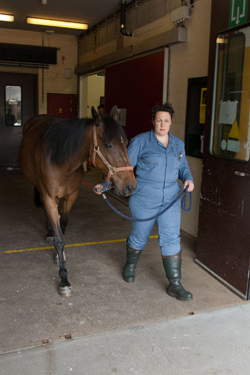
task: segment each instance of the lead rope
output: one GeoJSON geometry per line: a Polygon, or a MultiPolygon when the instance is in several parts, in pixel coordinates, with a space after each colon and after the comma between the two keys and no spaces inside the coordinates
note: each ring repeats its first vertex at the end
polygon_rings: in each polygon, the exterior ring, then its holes
{"type": "Polygon", "coordinates": [[[181,199],[181,207],[183,211],[188,212],[192,209],[192,193],[187,191],[187,188],[182,190],[182,192],[178,194],[176,198],[166,207],[159,213],[156,215],[145,219],[133,218],[126,215],[117,210],[109,201],[104,193],[102,193],[102,196],[105,201],[112,210],[122,217],[128,220],[136,222],[146,222],[154,219],[158,217],[164,213],[178,201],[178,199],[181,199]],[[189,194],[189,207],[187,207],[187,198],[189,194]]]}

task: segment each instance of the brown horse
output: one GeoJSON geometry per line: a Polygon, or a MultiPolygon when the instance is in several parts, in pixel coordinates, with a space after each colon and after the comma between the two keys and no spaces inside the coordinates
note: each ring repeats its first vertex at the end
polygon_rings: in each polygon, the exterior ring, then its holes
{"type": "Polygon", "coordinates": [[[19,152],[19,164],[23,173],[36,188],[40,194],[42,205],[44,206],[48,232],[47,237],[53,237],[54,245],[58,255],[59,263],[59,274],[60,278],[59,293],[64,296],[68,296],[73,292],[67,276],[66,263],[63,250],[65,245],[64,236],[68,221],[70,211],[77,197],[84,175],[83,162],[90,157],[94,165],[101,169],[106,178],[106,182],[113,181],[116,195],[129,196],[136,187],[136,183],[132,167],[129,161],[127,151],[127,140],[123,129],[112,114],[100,117],[92,107],[92,119],[65,120],[61,118],[55,118],[48,115],[39,115],[32,118],[24,125],[23,136],[19,152]]]}

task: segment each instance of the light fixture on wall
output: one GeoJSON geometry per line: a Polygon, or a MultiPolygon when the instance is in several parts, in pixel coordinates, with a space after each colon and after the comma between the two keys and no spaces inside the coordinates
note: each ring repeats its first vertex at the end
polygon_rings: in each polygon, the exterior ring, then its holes
{"type": "Polygon", "coordinates": [[[37,18],[31,17],[27,17],[27,23],[30,24],[35,25],[39,25],[53,27],[68,28],[75,29],[84,30],[88,29],[88,25],[85,23],[80,23],[65,21],[54,20],[37,18]]]}
{"type": "Polygon", "coordinates": [[[14,16],[12,15],[4,14],[0,14],[0,21],[10,22],[14,22],[14,16]]]}

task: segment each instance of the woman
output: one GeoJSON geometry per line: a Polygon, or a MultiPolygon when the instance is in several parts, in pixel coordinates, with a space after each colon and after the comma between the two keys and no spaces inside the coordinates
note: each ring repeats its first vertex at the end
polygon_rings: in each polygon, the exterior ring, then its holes
{"type": "MultiPolygon", "coordinates": [[[[153,129],[148,132],[140,134],[131,140],[128,149],[128,153],[131,164],[135,169],[135,173],[137,184],[137,188],[132,194],[129,199],[129,207],[131,212],[131,216],[142,219],[155,216],[171,203],[180,191],[180,186],[177,180],[180,179],[189,193],[194,190],[193,178],[189,169],[185,154],[184,143],[178,138],[172,135],[169,131],[172,123],[172,119],[174,112],[173,107],[167,103],[166,104],[156,105],[152,110],[153,129]]],[[[181,216],[180,209],[180,199],[167,210],[167,211],[153,220],[147,221],[132,221],[132,230],[127,240],[126,249],[126,262],[123,274],[123,277],[126,282],[134,282],[135,278],[135,269],[141,253],[147,242],[154,225],[156,222],[158,229],[158,241],[161,251],[164,269],[169,282],[167,289],[167,294],[181,300],[192,300],[192,294],[184,289],[180,281],[181,277],[180,220],[181,216]]]]}

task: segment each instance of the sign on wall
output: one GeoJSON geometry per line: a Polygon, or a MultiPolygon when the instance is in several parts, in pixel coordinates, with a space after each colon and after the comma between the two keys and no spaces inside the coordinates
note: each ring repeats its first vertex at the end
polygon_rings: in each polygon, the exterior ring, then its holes
{"type": "Polygon", "coordinates": [[[229,27],[234,27],[244,23],[247,22],[248,12],[248,0],[230,0],[230,4],[229,21],[229,27]]]}

